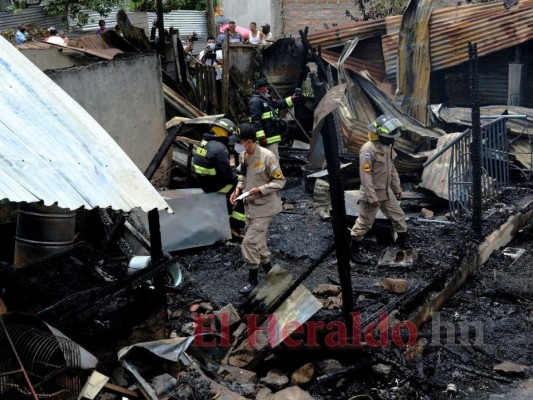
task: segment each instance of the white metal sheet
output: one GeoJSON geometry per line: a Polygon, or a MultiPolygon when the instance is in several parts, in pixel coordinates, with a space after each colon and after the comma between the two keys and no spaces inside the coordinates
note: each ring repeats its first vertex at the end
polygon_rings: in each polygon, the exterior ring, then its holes
{"type": "Polygon", "coordinates": [[[0,36],[0,137],[0,199],[31,202],[43,200],[46,205],[56,203],[61,207],[69,209],[103,207],[110,207],[116,210],[128,211],[137,206],[147,211],[157,208],[161,210],[169,208],[164,200],[120,147],[90,114],[8,42],[0,36]]]}

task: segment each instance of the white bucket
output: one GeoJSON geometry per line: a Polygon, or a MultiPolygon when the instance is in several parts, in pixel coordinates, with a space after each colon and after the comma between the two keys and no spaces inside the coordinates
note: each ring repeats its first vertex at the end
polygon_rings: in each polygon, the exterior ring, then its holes
{"type": "Polygon", "coordinates": [[[149,266],[151,262],[151,256],[133,256],[129,262],[128,267],[128,274],[133,274],[136,272],[149,266]]]}

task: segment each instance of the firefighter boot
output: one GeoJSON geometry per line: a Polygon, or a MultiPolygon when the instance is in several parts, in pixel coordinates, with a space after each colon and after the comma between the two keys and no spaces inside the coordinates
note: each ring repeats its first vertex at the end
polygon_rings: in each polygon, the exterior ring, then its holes
{"type": "Polygon", "coordinates": [[[361,253],[361,241],[359,241],[351,240],[351,259],[354,263],[363,264],[368,264],[371,262],[370,261],[367,256],[361,253]]]}
{"type": "Polygon", "coordinates": [[[407,232],[398,232],[398,236],[396,242],[398,246],[402,249],[404,249],[408,247],[407,244],[407,232]]]}
{"type": "Polygon", "coordinates": [[[255,287],[258,283],[258,269],[249,269],[249,273],[248,282],[244,287],[240,289],[239,293],[243,295],[248,295],[255,287]]]}
{"type": "Polygon", "coordinates": [[[262,264],[263,269],[266,274],[268,274],[271,269],[272,269],[272,265],[271,261],[266,262],[268,263],[262,264]]]}

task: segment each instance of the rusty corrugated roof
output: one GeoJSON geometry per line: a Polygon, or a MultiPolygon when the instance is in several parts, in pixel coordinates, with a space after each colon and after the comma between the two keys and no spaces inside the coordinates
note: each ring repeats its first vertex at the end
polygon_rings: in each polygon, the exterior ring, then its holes
{"type": "MultiPolygon", "coordinates": [[[[477,42],[477,52],[479,57],[512,47],[533,39],[533,30],[530,25],[533,18],[533,0],[521,0],[518,4],[508,9],[504,8],[501,2],[482,3],[441,8],[433,11],[429,25],[430,33],[430,47],[431,67],[432,71],[448,68],[464,63],[468,61],[468,42],[477,42]]],[[[388,78],[395,79],[397,64],[398,32],[388,33],[382,39],[383,51],[388,78]]]]}
{"type": "MultiPolygon", "coordinates": [[[[518,45],[527,41],[533,39],[533,30],[530,25],[533,18],[533,0],[522,0],[517,4],[509,9],[505,8],[501,2],[491,2],[439,8],[433,10],[430,21],[430,44],[431,66],[432,70],[445,69],[468,61],[468,53],[467,48],[468,42],[477,42],[477,48],[479,57],[518,45]]],[[[361,40],[367,38],[381,36],[384,57],[387,74],[391,80],[396,81],[397,54],[398,50],[398,37],[402,16],[392,16],[382,20],[378,20],[340,24],[336,27],[307,34],[308,39],[312,46],[321,45],[323,49],[345,45],[346,41],[357,37],[361,40]]]]}
{"type": "Polygon", "coordinates": [[[45,205],[55,204],[73,210],[83,207],[90,209],[97,207],[127,211],[140,206],[144,211],[169,209],[165,201],[120,147],[93,117],[19,51],[2,37],[0,37],[0,127],[0,199],[8,199],[14,202],[34,202],[43,201],[45,205]]]}
{"type": "MultiPolygon", "coordinates": [[[[361,40],[366,38],[384,35],[387,32],[385,20],[377,20],[373,21],[368,21],[353,23],[340,24],[334,28],[307,34],[307,38],[311,45],[316,46],[320,45],[323,49],[343,45],[347,40],[351,40],[357,37],[361,40]]],[[[398,25],[402,17],[392,17],[398,19],[398,25]]]]}

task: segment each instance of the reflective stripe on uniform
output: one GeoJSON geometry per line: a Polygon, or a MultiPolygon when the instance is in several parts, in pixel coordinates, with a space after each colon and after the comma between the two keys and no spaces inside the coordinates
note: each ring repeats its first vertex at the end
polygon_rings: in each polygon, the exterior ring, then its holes
{"type": "Polygon", "coordinates": [[[230,217],[230,218],[234,218],[233,219],[245,222],[246,221],[246,217],[244,213],[240,213],[236,211],[233,211],[230,217]]]}
{"type": "Polygon", "coordinates": [[[228,184],[218,191],[218,193],[222,193],[225,194],[229,192],[233,186],[232,184],[228,184]]]}
{"type": "Polygon", "coordinates": [[[200,175],[204,175],[215,176],[216,174],[216,170],[213,168],[207,168],[194,164],[193,165],[196,173],[200,175]]]}
{"type": "Polygon", "coordinates": [[[265,136],[265,134],[264,130],[260,130],[256,132],[256,138],[259,139],[265,136]]]}
{"type": "Polygon", "coordinates": [[[266,112],[261,115],[261,119],[268,119],[273,117],[273,115],[272,111],[267,111],[269,112],[266,112]]]}
{"type": "Polygon", "coordinates": [[[267,144],[270,144],[281,141],[281,136],[279,135],[274,135],[276,136],[268,137],[267,140],[267,144]]]}
{"type": "Polygon", "coordinates": [[[293,102],[291,97],[287,97],[285,100],[287,105],[290,107],[294,106],[293,105],[293,102]]]}

